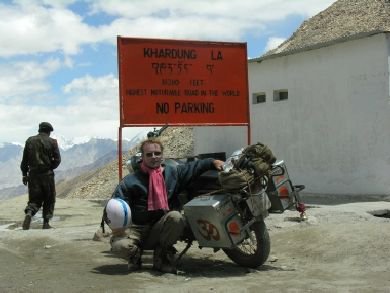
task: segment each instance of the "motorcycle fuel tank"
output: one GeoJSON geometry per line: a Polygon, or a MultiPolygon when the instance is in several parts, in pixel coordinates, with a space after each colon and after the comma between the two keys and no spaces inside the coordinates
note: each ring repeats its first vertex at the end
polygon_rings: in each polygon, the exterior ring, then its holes
{"type": "Polygon", "coordinates": [[[203,195],[195,198],[186,204],[184,206],[184,213],[190,225],[192,231],[196,239],[201,247],[233,248],[238,243],[242,241],[245,237],[245,233],[242,229],[242,222],[228,195],[220,194],[215,195],[203,195]]]}

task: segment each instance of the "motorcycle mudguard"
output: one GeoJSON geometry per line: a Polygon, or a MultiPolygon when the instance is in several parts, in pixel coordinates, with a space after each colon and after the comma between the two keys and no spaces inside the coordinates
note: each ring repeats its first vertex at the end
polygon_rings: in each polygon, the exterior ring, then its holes
{"type": "Polygon", "coordinates": [[[251,195],[246,201],[247,204],[249,209],[254,217],[260,217],[264,218],[268,216],[268,210],[271,206],[271,203],[266,193],[263,189],[257,193],[251,194],[251,195]]]}

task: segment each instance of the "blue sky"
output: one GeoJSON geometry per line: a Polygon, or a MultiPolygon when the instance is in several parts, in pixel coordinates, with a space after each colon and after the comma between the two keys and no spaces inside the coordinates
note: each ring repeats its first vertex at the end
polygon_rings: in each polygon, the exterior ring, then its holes
{"type": "MultiPolygon", "coordinates": [[[[23,143],[27,137],[36,133],[39,121],[48,121],[52,123],[55,130],[52,136],[72,140],[81,140],[85,137],[107,137],[116,139],[119,125],[117,60],[116,55],[116,37],[164,38],[171,39],[217,41],[247,42],[248,58],[259,57],[268,50],[276,47],[293,33],[303,21],[325,9],[332,4],[335,0],[151,0],[14,0],[0,1],[0,142],[14,142],[23,143]]],[[[131,137],[140,128],[125,128],[122,137],[131,137]]]]}

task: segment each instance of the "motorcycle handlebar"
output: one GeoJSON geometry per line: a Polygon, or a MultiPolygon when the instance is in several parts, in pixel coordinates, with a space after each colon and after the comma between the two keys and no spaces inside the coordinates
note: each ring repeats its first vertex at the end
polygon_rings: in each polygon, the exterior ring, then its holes
{"type": "Polygon", "coordinates": [[[155,127],[154,130],[147,133],[147,137],[150,138],[155,137],[159,137],[162,133],[164,130],[168,128],[168,125],[166,125],[164,126],[158,130],[155,127]]]}

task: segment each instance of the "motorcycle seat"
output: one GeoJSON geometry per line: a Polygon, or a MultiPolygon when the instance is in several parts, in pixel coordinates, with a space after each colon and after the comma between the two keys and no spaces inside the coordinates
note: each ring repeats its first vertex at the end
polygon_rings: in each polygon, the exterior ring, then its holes
{"type": "Polygon", "coordinates": [[[205,180],[218,180],[218,171],[216,170],[209,170],[205,172],[200,175],[200,179],[201,178],[205,180]]]}
{"type": "Polygon", "coordinates": [[[203,194],[216,190],[221,189],[221,186],[218,179],[218,171],[216,170],[208,170],[200,175],[189,187],[188,190],[192,195],[196,196],[202,194],[203,194]]]}

